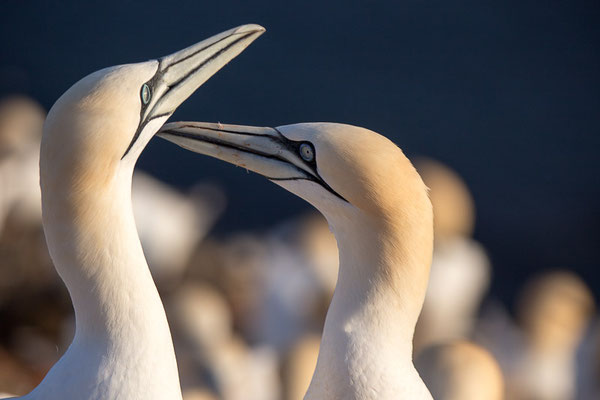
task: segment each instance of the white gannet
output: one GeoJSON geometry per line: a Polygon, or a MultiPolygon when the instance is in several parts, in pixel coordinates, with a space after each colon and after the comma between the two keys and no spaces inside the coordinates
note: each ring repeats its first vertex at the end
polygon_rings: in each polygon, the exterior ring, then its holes
{"type": "Polygon", "coordinates": [[[315,212],[305,216],[298,224],[298,241],[297,246],[306,259],[310,269],[313,271],[320,283],[321,289],[326,297],[330,300],[335,288],[339,267],[339,254],[335,237],[330,230],[326,220],[323,216],[315,212]]]}
{"type": "MultiPolygon", "coordinates": [[[[325,316],[324,306],[328,305],[331,297],[326,299],[317,275],[312,268],[310,260],[300,243],[300,223],[287,221],[271,230],[261,238],[265,246],[264,258],[257,260],[261,266],[259,274],[255,275],[255,282],[260,289],[257,293],[255,311],[249,320],[251,324],[252,339],[273,347],[282,355],[302,336],[309,330],[322,327],[325,316]]],[[[326,231],[332,236],[325,221],[326,231]]],[[[337,256],[337,247],[334,248],[337,256]]]]}
{"type": "Polygon", "coordinates": [[[475,223],[475,211],[473,199],[466,184],[458,174],[439,162],[428,159],[420,159],[414,164],[429,189],[434,215],[434,249],[429,281],[424,303],[416,328],[414,344],[416,352],[433,344],[447,342],[451,340],[470,338],[473,332],[479,308],[490,284],[491,264],[482,245],[471,238],[475,223]]]}
{"type": "Polygon", "coordinates": [[[146,144],[180,104],[210,77],[265,31],[259,25],[245,25],[222,33],[161,59],[103,69],[80,80],[59,98],[48,114],[42,139],[40,165],[43,223],[50,253],[59,274],[67,286],[74,306],[76,322],[75,336],[69,349],[48,373],[40,385],[22,399],[64,400],[151,399],[170,400],[181,399],[181,390],[169,327],[161,301],[147,266],[136,230],[131,201],[132,174],[137,159],[146,144]]]}
{"type": "MultiPolygon", "coordinates": [[[[507,374],[509,395],[511,399],[520,400],[528,399],[551,400],[574,399],[577,394],[577,352],[595,309],[594,298],[588,286],[579,276],[568,270],[555,270],[538,276],[525,285],[521,292],[517,311],[519,323],[523,335],[521,345],[513,349],[515,356],[508,368],[507,374]]],[[[500,351],[508,352],[504,349],[496,349],[500,351]]]]}
{"type": "Polygon", "coordinates": [[[512,400],[551,400],[580,399],[582,389],[581,351],[587,350],[580,347],[595,310],[594,298],[589,288],[581,278],[569,270],[545,271],[527,283],[520,291],[516,305],[517,322],[513,319],[503,307],[493,304],[482,314],[476,334],[476,340],[490,350],[499,362],[505,376],[507,397],[512,400]]]}
{"type": "Polygon", "coordinates": [[[14,218],[16,223],[27,226],[41,226],[41,213],[39,179],[39,159],[40,143],[43,125],[46,113],[40,105],[32,99],[24,96],[10,96],[0,101],[0,233],[2,232],[5,220],[9,215],[14,218]]]}
{"type": "Polygon", "coordinates": [[[296,341],[309,332],[322,327],[327,309],[332,297],[337,278],[339,256],[336,241],[325,218],[320,213],[313,212],[309,214],[283,223],[268,232],[265,238],[268,248],[267,254],[264,260],[263,287],[257,314],[254,318],[255,331],[258,340],[274,346],[282,356],[296,341]]]}
{"type": "Polygon", "coordinates": [[[412,165],[399,148],[386,138],[366,129],[347,125],[327,123],[309,123],[270,128],[187,122],[165,124],[159,135],[187,149],[212,156],[259,173],[312,204],[326,217],[337,240],[340,254],[340,270],[335,292],[327,315],[316,369],[305,399],[431,399],[431,395],[412,364],[412,343],[414,330],[426,290],[433,245],[433,214],[426,187],[412,165]]]}
{"type": "Polygon", "coordinates": [[[250,347],[243,339],[233,331],[233,320],[229,305],[219,292],[206,284],[195,284],[187,283],[178,289],[166,304],[167,311],[171,320],[171,326],[174,334],[179,362],[188,363],[187,374],[181,376],[184,388],[203,375],[209,375],[215,391],[224,400],[272,400],[280,398],[278,365],[275,351],[265,346],[250,347]]]}
{"type": "Polygon", "coordinates": [[[504,400],[504,380],[500,367],[492,355],[485,349],[471,342],[463,340],[457,340],[431,346],[419,353],[415,360],[417,369],[436,400],[504,400]]]}

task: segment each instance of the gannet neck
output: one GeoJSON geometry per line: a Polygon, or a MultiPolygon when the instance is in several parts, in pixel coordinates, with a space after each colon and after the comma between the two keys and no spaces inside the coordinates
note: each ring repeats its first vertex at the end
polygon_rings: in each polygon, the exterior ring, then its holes
{"type": "Polygon", "coordinates": [[[305,399],[366,398],[391,399],[423,399],[430,398],[428,391],[416,372],[412,362],[412,342],[414,330],[424,297],[428,278],[432,239],[425,228],[420,231],[417,225],[412,235],[407,235],[393,226],[384,226],[374,223],[364,216],[356,215],[351,219],[339,219],[331,225],[337,240],[340,254],[340,265],[337,285],[326,319],[317,367],[305,399]]]}
{"type": "MultiPolygon", "coordinates": [[[[75,308],[76,328],[74,340],[64,357],[53,367],[44,380],[26,399],[81,399],[82,393],[90,393],[86,399],[181,399],[181,395],[177,368],[169,327],[161,301],[148,269],[136,231],[131,205],[131,190],[132,166],[123,164],[113,170],[104,171],[106,180],[98,180],[85,187],[72,187],[72,181],[67,180],[62,186],[52,179],[52,174],[43,173],[41,178],[44,225],[48,246],[57,270],[69,290],[75,308]],[[70,189],[71,196],[60,195],[70,189]]],[[[42,150],[41,167],[43,171],[50,167],[42,150]]]]}

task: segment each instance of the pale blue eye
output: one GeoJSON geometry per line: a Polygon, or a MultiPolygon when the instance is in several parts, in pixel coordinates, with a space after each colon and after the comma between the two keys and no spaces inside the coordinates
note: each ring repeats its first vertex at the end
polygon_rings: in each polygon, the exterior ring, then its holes
{"type": "Polygon", "coordinates": [[[314,160],[314,150],[310,144],[304,143],[302,144],[301,144],[299,149],[300,155],[302,159],[308,162],[310,162],[314,160]]]}
{"type": "Polygon", "coordinates": [[[151,98],[151,91],[148,85],[147,84],[143,84],[141,91],[141,99],[144,105],[146,105],[150,102],[151,98]]]}

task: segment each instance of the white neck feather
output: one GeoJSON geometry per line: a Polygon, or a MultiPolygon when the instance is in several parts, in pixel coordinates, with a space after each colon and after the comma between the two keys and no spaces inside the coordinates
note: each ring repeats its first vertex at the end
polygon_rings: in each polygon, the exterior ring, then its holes
{"type": "Polygon", "coordinates": [[[50,371],[42,383],[23,399],[89,399],[145,399],[178,400],[182,398],[171,336],[162,303],[148,269],[136,230],[131,203],[131,180],[133,165],[120,165],[111,181],[99,188],[92,185],[86,190],[79,185],[75,190],[72,179],[62,183],[42,177],[42,187],[44,226],[50,252],[57,270],[67,286],[74,305],[76,320],[76,330],[73,342],[66,353],[50,371]]]}
{"type": "MultiPolygon", "coordinates": [[[[432,399],[412,363],[412,342],[415,325],[422,306],[428,278],[431,255],[430,238],[413,231],[414,237],[398,234],[403,230],[385,229],[364,218],[355,216],[333,226],[340,253],[340,267],[337,285],[326,319],[316,371],[305,399],[432,399]]],[[[421,231],[426,235],[428,226],[421,231]]]]}

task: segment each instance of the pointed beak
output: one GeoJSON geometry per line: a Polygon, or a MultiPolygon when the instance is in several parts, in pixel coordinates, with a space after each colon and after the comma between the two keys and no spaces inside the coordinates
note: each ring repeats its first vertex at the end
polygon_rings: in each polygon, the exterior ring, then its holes
{"type": "Polygon", "coordinates": [[[123,157],[126,156],[147,124],[157,118],[168,117],[197,89],[213,75],[239,54],[265,31],[264,27],[250,23],[218,34],[185,49],[159,59],[157,72],[142,88],[142,99],[148,99],[142,104],[140,125],[123,157]]]}
{"type": "Polygon", "coordinates": [[[153,88],[152,99],[144,111],[143,118],[155,118],[160,115],[170,114],[198,88],[225,65],[239,54],[266,30],[261,26],[251,24],[238,27],[216,35],[192,46],[160,59],[158,71],[151,81],[153,88]]]}
{"type": "Polygon", "coordinates": [[[277,128],[244,126],[197,122],[177,122],[165,124],[156,135],[191,151],[213,157],[260,174],[273,181],[306,180],[316,182],[338,197],[343,198],[326,183],[318,173],[313,145],[307,142],[300,142],[287,139],[277,128]],[[310,146],[309,150],[313,155],[312,159],[302,156],[305,146],[310,146]]]}

